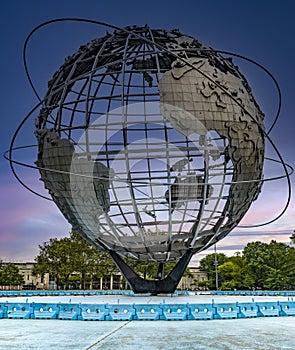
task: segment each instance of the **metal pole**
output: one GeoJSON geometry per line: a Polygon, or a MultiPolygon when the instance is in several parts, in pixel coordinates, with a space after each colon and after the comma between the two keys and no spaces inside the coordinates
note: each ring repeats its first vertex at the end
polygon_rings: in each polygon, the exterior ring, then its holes
{"type": "Polygon", "coordinates": [[[214,246],[215,258],[214,262],[215,268],[215,276],[216,286],[216,290],[218,290],[218,261],[217,256],[216,243],[214,246]]]}

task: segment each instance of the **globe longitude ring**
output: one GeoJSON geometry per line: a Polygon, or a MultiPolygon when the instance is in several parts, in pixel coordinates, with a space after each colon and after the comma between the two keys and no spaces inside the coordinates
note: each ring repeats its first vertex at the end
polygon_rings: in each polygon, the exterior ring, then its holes
{"type": "MultiPolygon", "coordinates": [[[[45,187],[73,229],[98,248],[109,252],[135,292],[169,292],[174,290],[192,255],[207,248],[221,239],[237,226],[262,189],[265,140],[270,140],[263,123],[264,117],[245,78],[233,63],[197,40],[176,30],[169,31],[133,26],[121,29],[84,45],[73,55],[68,58],[48,83],[48,90],[42,102],[42,107],[36,120],[35,134],[38,142],[38,152],[36,164],[45,187]],[[171,275],[160,274],[160,280],[146,281],[137,276],[124,261],[123,257],[160,262],[161,270],[164,263],[176,260],[177,264],[171,275]]],[[[289,180],[287,166],[278,155],[289,180]]]]}

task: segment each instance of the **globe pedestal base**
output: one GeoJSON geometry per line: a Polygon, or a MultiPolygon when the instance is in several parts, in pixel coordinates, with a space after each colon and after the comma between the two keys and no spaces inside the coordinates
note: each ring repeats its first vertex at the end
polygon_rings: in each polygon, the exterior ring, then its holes
{"type": "Polygon", "coordinates": [[[159,280],[146,280],[137,275],[134,271],[117,253],[113,251],[109,252],[113,260],[132,289],[136,294],[141,293],[150,293],[153,295],[162,294],[167,294],[174,293],[181,278],[186,269],[193,254],[192,250],[188,250],[185,254],[179,261],[167,277],[159,280]]]}

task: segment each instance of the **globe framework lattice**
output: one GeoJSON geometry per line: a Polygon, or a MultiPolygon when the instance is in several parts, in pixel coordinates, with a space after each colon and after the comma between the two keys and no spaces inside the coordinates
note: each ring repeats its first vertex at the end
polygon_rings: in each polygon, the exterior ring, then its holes
{"type": "Polygon", "coordinates": [[[68,58],[49,82],[43,106],[36,121],[36,135],[38,139],[39,149],[37,164],[40,169],[41,177],[55,202],[74,229],[98,248],[137,259],[164,262],[178,260],[190,249],[195,253],[208,247],[224,237],[239,223],[259,193],[261,187],[264,147],[263,115],[254,99],[246,80],[233,63],[192,37],[181,34],[178,30],[167,31],[135,26],[116,31],[80,47],[76,53],[68,58]]]}

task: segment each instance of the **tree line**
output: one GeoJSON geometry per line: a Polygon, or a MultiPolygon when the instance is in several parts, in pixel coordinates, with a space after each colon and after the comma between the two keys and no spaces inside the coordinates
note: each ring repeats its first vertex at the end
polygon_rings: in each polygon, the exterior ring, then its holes
{"type": "MultiPolygon", "coordinates": [[[[101,278],[109,277],[112,274],[118,274],[120,273],[113,261],[108,254],[100,251],[90,244],[77,233],[71,232],[70,237],[62,238],[61,239],[53,238],[39,246],[40,251],[38,256],[34,259],[36,263],[33,269],[33,275],[43,275],[48,272],[55,281],[57,288],[67,288],[71,285],[79,286],[81,289],[85,289],[87,285],[90,285],[101,278]]],[[[126,259],[129,265],[140,275],[146,279],[155,279],[158,271],[158,264],[154,262],[138,261],[131,259],[126,259]]],[[[169,263],[165,265],[165,272],[168,273],[173,269],[175,263],[169,263]]]]}
{"type": "MultiPolygon", "coordinates": [[[[264,243],[259,241],[248,243],[242,252],[230,257],[222,253],[210,254],[200,260],[200,270],[207,272],[208,281],[199,282],[199,286],[203,286],[211,290],[216,288],[216,269],[217,267],[218,288],[223,290],[264,289],[274,290],[285,289],[295,289],[295,250],[294,246],[274,241],[264,243]],[[219,265],[216,267],[216,260],[219,265]]],[[[54,280],[58,288],[67,288],[71,285],[79,286],[82,290],[99,279],[108,277],[112,274],[118,274],[119,271],[109,255],[98,250],[86,241],[75,232],[71,232],[70,236],[61,239],[53,238],[39,246],[39,254],[35,257],[34,275],[42,275],[49,273],[54,280]]],[[[19,272],[18,267],[12,263],[4,264],[0,259],[0,286],[18,286],[24,283],[23,277],[19,272]]],[[[127,259],[128,264],[140,275],[146,279],[155,279],[158,271],[158,264],[153,262],[138,261],[127,259]]],[[[168,262],[165,266],[165,274],[169,273],[176,264],[168,262]]],[[[290,238],[295,245],[295,231],[290,238]]],[[[192,276],[188,267],[185,274],[192,276]]]]}
{"type": "MultiPolygon", "coordinates": [[[[218,288],[222,290],[236,290],[255,289],[274,290],[295,289],[295,247],[291,245],[272,240],[270,243],[264,243],[259,241],[248,243],[241,253],[236,253],[235,256],[229,257],[222,253],[212,254],[208,255],[200,261],[200,269],[207,272],[209,280],[203,283],[208,289],[216,289],[216,259],[218,263],[217,272],[218,288]]],[[[295,245],[295,232],[290,238],[295,245]]]]}

